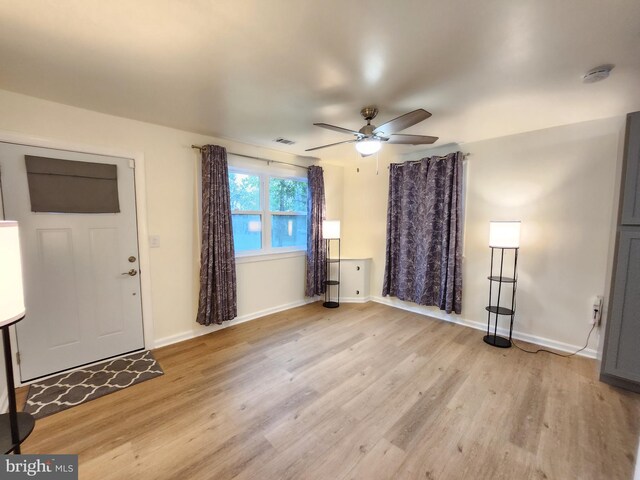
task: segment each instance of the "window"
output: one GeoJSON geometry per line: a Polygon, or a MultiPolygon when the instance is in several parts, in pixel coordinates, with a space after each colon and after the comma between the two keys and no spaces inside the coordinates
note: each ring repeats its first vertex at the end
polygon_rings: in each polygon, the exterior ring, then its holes
{"type": "Polygon", "coordinates": [[[274,175],[230,167],[229,179],[235,254],[248,254],[275,253],[296,250],[305,250],[307,242],[307,179],[303,178],[274,175]]]}
{"type": "Polygon", "coordinates": [[[271,247],[300,247],[306,249],[307,237],[307,182],[302,180],[269,177],[269,210],[271,218],[271,247]]]}
{"type": "Polygon", "coordinates": [[[262,244],[261,178],[257,175],[253,175],[236,172],[230,172],[229,177],[232,218],[232,225],[234,237],[234,247],[236,252],[251,250],[261,250],[262,244]]]}

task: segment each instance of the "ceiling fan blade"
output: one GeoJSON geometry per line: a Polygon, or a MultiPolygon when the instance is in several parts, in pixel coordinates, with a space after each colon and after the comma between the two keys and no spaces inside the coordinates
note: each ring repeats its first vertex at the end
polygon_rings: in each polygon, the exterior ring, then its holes
{"type": "Polygon", "coordinates": [[[324,123],[314,123],[315,126],[318,126],[324,128],[342,133],[346,133],[355,135],[359,136],[363,135],[360,132],[340,127],[324,123]]]}
{"type": "Polygon", "coordinates": [[[404,144],[413,145],[432,144],[437,141],[439,137],[428,136],[418,135],[411,135],[395,134],[390,136],[386,143],[393,144],[404,144]]]}
{"type": "Polygon", "coordinates": [[[333,143],[304,150],[306,151],[312,151],[321,149],[341,144],[352,143],[356,142],[358,140],[354,139],[340,142],[333,143]]]}
{"type": "Polygon", "coordinates": [[[406,129],[430,117],[432,114],[423,109],[418,109],[400,116],[377,127],[373,132],[374,134],[389,135],[402,130],[406,129]]]}

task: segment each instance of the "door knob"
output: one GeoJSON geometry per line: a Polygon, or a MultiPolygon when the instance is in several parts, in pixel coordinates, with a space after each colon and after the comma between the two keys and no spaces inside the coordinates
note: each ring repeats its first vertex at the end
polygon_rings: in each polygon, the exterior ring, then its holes
{"type": "Polygon", "coordinates": [[[131,269],[127,272],[125,272],[120,275],[124,275],[135,276],[137,274],[137,270],[135,269],[131,269]]]}

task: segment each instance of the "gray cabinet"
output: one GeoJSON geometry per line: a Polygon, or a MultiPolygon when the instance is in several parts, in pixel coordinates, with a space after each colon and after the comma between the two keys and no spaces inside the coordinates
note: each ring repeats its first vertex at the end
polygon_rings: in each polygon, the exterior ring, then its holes
{"type": "Polygon", "coordinates": [[[640,227],[622,227],[619,233],[617,258],[614,281],[615,286],[612,297],[611,312],[608,324],[607,341],[607,354],[604,360],[604,372],[630,380],[640,382],[640,227]]]}
{"type": "Polygon", "coordinates": [[[627,122],[625,148],[625,168],[623,178],[624,183],[623,188],[621,225],[640,225],[640,118],[640,112],[636,112],[628,115],[627,122]]]}
{"type": "Polygon", "coordinates": [[[614,268],[611,286],[609,315],[607,322],[600,380],[625,388],[640,391],[640,111],[628,115],[627,124],[619,222],[617,230],[614,268]]]}

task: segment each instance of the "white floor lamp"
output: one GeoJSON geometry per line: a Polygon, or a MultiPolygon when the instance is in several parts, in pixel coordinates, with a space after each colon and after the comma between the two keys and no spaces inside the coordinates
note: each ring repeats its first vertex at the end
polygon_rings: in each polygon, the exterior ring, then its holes
{"type": "Polygon", "coordinates": [[[29,435],[33,430],[35,423],[33,416],[24,412],[17,412],[9,327],[22,320],[25,315],[18,222],[12,221],[0,221],[0,329],[2,330],[9,413],[0,415],[0,453],[12,453],[20,454],[20,445],[29,435]]]}

